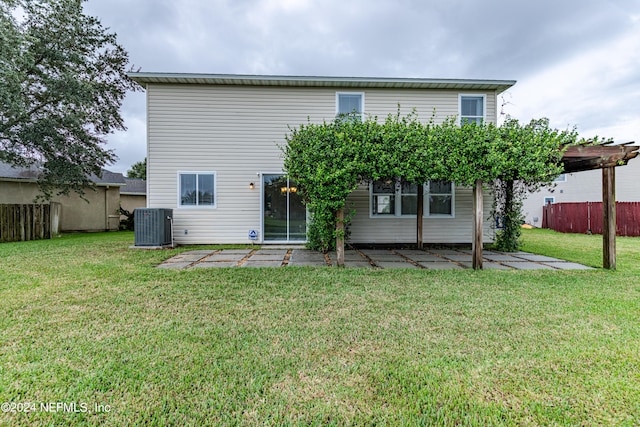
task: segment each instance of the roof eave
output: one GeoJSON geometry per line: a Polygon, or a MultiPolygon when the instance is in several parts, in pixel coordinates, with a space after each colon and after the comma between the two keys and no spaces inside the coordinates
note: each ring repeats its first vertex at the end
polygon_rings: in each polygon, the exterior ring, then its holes
{"type": "Polygon", "coordinates": [[[143,85],[152,84],[200,84],[223,85],[268,86],[317,87],[384,88],[411,89],[449,89],[472,90],[494,90],[498,93],[504,92],[515,84],[515,80],[448,79],[400,78],[376,77],[340,77],[260,75],[210,74],[188,73],[138,72],[131,72],[127,75],[133,80],[143,85]]]}

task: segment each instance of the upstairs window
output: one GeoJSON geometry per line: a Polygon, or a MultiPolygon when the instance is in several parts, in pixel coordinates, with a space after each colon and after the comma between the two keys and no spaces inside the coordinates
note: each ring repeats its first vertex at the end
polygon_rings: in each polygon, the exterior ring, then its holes
{"type": "Polygon", "coordinates": [[[340,93],[339,91],[336,95],[336,116],[350,116],[362,120],[364,109],[364,93],[345,93],[347,92],[340,93]]]}
{"type": "Polygon", "coordinates": [[[460,95],[460,124],[471,123],[482,123],[485,119],[485,95],[460,95]]]}
{"type": "Polygon", "coordinates": [[[216,202],[215,197],[216,193],[215,191],[216,177],[215,172],[179,172],[179,207],[216,207],[216,202]]]}

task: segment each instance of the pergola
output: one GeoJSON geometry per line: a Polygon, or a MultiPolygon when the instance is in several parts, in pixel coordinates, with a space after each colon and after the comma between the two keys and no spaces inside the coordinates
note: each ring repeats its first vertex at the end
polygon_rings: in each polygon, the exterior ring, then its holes
{"type": "MultiPolygon", "coordinates": [[[[587,142],[582,144],[568,147],[563,156],[562,161],[565,173],[572,173],[597,169],[602,169],[603,219],[603,268],[616,270],[616,212],[615,189],[615,167],[626,165],[630,160],[638,156],[640,148],[632,142],[616,145],[611,142],[595,145],[587,142]]],[[[482,225],[483,219],[482,196],[482,181],[476,181],[473,191],[474,226],[473,231],[474,235],[472,248],[474,269],[482,269],[482,225]]]]}

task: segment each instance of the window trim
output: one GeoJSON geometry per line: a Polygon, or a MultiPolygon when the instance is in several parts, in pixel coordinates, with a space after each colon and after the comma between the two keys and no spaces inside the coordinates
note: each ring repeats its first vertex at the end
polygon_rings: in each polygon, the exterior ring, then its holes
{"type": "Polygon", "coordinates": [[[335,95],[335,117],[338,117],[339,113],[339,101],[340,95],[359,95],[361,98],[361,107],[362,111],[360,113],[360,119],[364,121],[365,107],[365,92],[355,92],[341,91],[337,91],[335,95]]]}
{"type": "Polygon", "coordinates": [[[177,172],[177,209],[217,209],[217,198],[218,194],[217,187],[218,182],[217,177],[217,173],[214,171],[199,171],[181,170],[177,172]],[[181,200],[181,175],[188,175],[186,174],[196,175],[196,190],[197,192],[198,178],[199,175],[212,175],[214,180],[213,185],[213,205],[182,205],[181,200]]]}
{"type": "MultiPolygon", "coordinates": [[[[308,240],[305,236],[305,240],[265,240],[264,235],[265,226],[264,221],[265,192],[264,177],[266,175],[277,175],[287,177],[288,186],[290,187],[289,183],[291,179],[283,170],[279,171],[267,172],[264,171],[258,172],[260,187],[260,230],[259,234],[260,238],[260,243],[265,244],[303,244],[308,242],[308,240]]],[[[308,233],[311,217],[310,212],[307,206],[305,206],[306,228],[306,233],[308,233]]],[[[288,217],[290,212],[290,206],[288,202],[287,211],[288,209],[288,217]]]]}
{"type": "MultiPolygon", "coordinates": [[[[462,97],[482,97],[483,101],[483,112],[482,121],[485,122],[487,121],[487,110],[486,106],[487,100],[487,95],[482,93],[458,93],[458,125],[460,125],[463,117],[462,112],[462,97]]],[[[479,117],[477,116],[463,116],[466,117],[479,117]]]]}
{"type": "MultiPolygon", "coordinates": [[[[455,218],[455,200],[456,186],[453,181],[449,181],[451,184],[451,214],[430,214],[430,205],[429,196],[431,195],[430,190],[430,182],[425,183],[424,210],[424,217],[429,218],[455,218]]],[[[437,193],[434,195],[447,195],[444,193],[437,193]]]]}
{"type": "Polygon", "coordinates": [[[553,196],[546,196],[548,197],[544,197],[543,202],[543,206],[548,206],[546,205],[551,204],[555,203],[555,197],[553,196]],[[547,202],[549,199],[550,203],[547,202]]]}
{"type": "MultiPolygon", "coordinates": [[[[416,218],[417,214],[401,214],[402,206],[402,185],[396,182],[394,195],[394,214],[376,214],[373,210],[374,202],[373,181],[368,184],[369,190],[369,218],[373,219],[392,218],[396,219],[403,218],[416,218]]],[[[456,186],[454,182],[451,181],[451,214],[430,214],[429,209],[429,182],[422,184],[423,198],[423,218],[432,219],[451,219],[455,218],[455,202],[456,186]]]]}
{"type": "Polygon", "coordinates": [[[398,210],[398,184],[395,180],[393,184],[394,188],[394,193],[374,193],[374,180],[369,185],[369,213],[371,218],[390,218],[403,217],[397,214],[398,210]],[[374,213],[374,197],[379,196],[384,196],[389,194],[393,199],[393,214],[378,213],[374,213]]]}

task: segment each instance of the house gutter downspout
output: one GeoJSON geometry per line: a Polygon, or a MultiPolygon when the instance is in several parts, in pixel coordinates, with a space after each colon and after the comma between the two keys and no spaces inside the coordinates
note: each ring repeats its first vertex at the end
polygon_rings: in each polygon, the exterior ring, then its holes
{"type": "Polygon", "coordinates": [[[104,198],[105,212],[105,231],[109,231],[109,218],[108,199],[108,194],[109,188],[108,184],[105,188],[104,198]]]}

